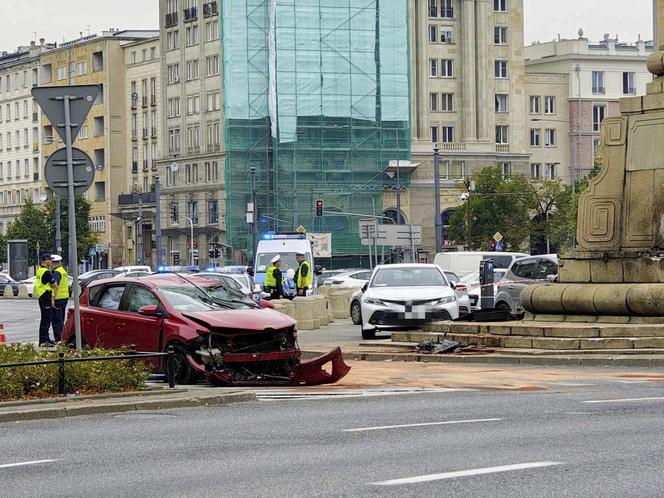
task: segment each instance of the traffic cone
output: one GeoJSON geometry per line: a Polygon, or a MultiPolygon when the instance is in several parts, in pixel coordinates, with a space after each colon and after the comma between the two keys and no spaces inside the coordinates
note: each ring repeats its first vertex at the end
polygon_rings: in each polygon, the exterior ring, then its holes
{"type": "Polygon", "coordinates": [[[4,327],[2,323],[0,323],[0,345],[6,344],[6,337],[4,333],[4,327]]]}

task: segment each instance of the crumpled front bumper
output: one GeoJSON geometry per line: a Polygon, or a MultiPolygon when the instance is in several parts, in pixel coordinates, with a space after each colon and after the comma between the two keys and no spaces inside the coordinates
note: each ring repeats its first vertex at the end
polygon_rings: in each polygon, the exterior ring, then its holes
{"type": "MultiPolygon", "coordinates": [[[[341,348],[337,347],[318,357],[310,360],[300,362],[293,370],[290,378],[276,378],[264,375],[261,379],[243,380],[236,380],[233,369],[214,370],[208,371],[189,356],[188,359],[191,366],[205,378],[211,384],[219,386],[252,386],[275,385],[317,385],[334,383],[346,376],[351,368],[343,360],[341,348]],[[322,367],[329,363],[331,368],[326,370],[322,367]]],[[[266,361],[285,360],[289,358],[296,358],[300,356],[300,350],[295,351],[266,353],[256,353],[241,355],[228,355],[230,360],[243,361],[266,361]]],[[[233,362],[227,365],[232,366],[233,362]]]]}

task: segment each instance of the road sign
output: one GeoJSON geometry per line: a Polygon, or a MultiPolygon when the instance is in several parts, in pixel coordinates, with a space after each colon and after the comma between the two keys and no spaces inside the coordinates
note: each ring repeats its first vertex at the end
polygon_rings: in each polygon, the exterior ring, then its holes
{"type": "Polygon", "coordinates": [[[95,248],[97,253],[107,252],[106,248],[107,249],[105,244],[101,243],[97,243],[95,248]]]}
{"type": "Polygon", "coordinates": [[[76,86],[38,87],[32,88],[32,94],[35,99],[63,141],[66,141],[65,113],[63,103],[63,99],[65,95],[70,97],[69,104],[70,108],[71,136],[72,143],[76,138],[83,123],[101,90],[100,85],[78,85],[76,86]]]}
{"type": "MultiPolygon", "coordinates": [[[[66,148],[62,148],[55,151],[48,159],[45,166],[44,175],[47,182],[52,191],[61,196],[68,197],[68,184],[67,157],[66,148]]],[[[94,179],[95,169],[91,158],[83,151],[77,148],[72,148],[74,189],[75,195],[79,195],[87,191],[94,179]]]]}
{"type": "Polygon", "coordinates": [[[307,233],[306,232],[306,230],[304,226],[300,225],[297,229],[296,231],[301,234],[307,233]]]}
{"type": "Polygon", "coordinates": [[[307,238],[312,242],[313,248],[313,252],[314,258],[332,258],[332,233],[308,233],[307,238]]]}
{"type": "Polygon", "coordinates": [[[375,239],[376,245],[399,247],[404,247],[422,245],[422,227],[418,225],[395,225],[381,224],[373,225],[373,219],[370,224],[360,225],[360,236],[362,245],[368,246],[373,244],[375,239]]]}
{"type": "Polygon", "coordinates": [[[499,232],[497,232],[493,237],[493,238],[497,243],[503,240],[503,237],[501,233],[499,232]]]}

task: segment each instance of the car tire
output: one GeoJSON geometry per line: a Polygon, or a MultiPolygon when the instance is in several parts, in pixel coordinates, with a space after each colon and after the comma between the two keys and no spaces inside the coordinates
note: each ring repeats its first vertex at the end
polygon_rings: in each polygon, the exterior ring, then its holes
{"type": "Polygon", "coordinates": [[[352,301],[350,309],[350,316],[352,320],[354,325],[362,325],[362,319],[361,306],[358,301],[352,301]]]}
{"type": "Polygon", "coordinates": [[[362,338],[365,340],[372,340],[376,338],[376,330],[374,329],[368,330],[362,329],[362,338]]]}
{"type": "Polygon", "coordinates": [[[174,376],[176,384],[184,385],[189,384],[196,384],[198,380],[198,374],[190,365],[187,358],[188,354],[186,347],[180,344],[174,344],[174,360],[173,358],[175,372],[174,376]]]}
{"type": "Polygon", "coordinates": [[[512,313],[511,307],[506,303],[504,302],[500,302],[496,304],[496,308],[502,310],[508,311],[508,312],[512,313]]]}

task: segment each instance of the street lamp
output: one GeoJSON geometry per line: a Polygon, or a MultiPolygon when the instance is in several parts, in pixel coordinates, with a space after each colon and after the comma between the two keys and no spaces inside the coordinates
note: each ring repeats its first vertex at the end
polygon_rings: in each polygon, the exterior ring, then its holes
{"type": "Polygon", "coordinates": [[[193,266],[194,254],[194,232],[193,234],[194,226],[194,222],[193,218],[187,217],[185,215],[185,219],[190,223],[190,266],[193,266]]]}

